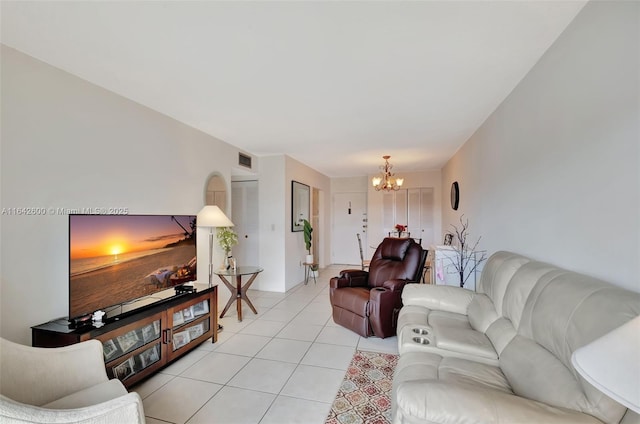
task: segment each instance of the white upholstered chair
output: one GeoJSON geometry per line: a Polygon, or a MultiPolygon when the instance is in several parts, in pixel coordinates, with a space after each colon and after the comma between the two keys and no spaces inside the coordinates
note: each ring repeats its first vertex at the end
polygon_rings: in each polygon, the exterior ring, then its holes
{"type": "Polygon", "coordinates": [[[0,338],[0,420],[3,424],[14,423],[123,423],[145,423],[142,401],[137,393],[128,393],[123,384],[117,379],[108,380],[104,365],[102,344],[96,340],[91,340],[69,346],[57,348],[38,348],[17,344],[0,338]]]}

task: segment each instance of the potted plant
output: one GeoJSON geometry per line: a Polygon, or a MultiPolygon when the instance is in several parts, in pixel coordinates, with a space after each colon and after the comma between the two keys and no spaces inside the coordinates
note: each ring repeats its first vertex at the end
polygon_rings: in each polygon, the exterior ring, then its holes
{"type": "Polygon", "coordinates": [[[314,258],[311,252],[312,242],[312,235],[313,229],[309,221],[303,218],[303,230],[305,245],[308,252],[305,262],[308,263],[314,263],[314,258]]]}
{"type": "Polygon", "coordinates": [[[231,251],[232,247],[238,243],[238,239],[237,235],[231,227],[217,227],[217,237],[220,247],[225,251],[223,267],[225,269],[229,269],[229,259],[231,256],[231,251]]]}

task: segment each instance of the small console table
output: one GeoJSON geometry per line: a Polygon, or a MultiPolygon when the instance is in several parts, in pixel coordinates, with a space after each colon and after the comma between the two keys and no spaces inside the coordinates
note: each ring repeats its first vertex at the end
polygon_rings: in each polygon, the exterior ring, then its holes
{"type": "Polygon", "coordinates": [[[163,300],[105,320],[101,326],[90,321],[88,325],[73,329],[66,318],[55,320],[32,327],[32,346],[37,347],[56,347],[69,345],[92,339],[96,339],[102,342],[105,365],[109,378],[119,378],[127,388],[211,338],[213,344],[217,341],[217,286],[210,287],[202,284],[194,284],[198,290],[169,297],[163,300]]]}
{"type": "Polygon", "coordinates": [[[305,285],[307,285],[309,280],[309,278],[311,275],[314,281],[314,284],[317,284],[316,277],[316,275],[313,269],[318,267],[318,263],[312,262],[303,262],[302,264],[305,268],[305,285]]]}
{"type": "Polygon", "coordinates": [[[263,271],[263,268],[254,266],[239,266],[234,270],[233,268],[218,270],[214,271],[214,272],[231,292],[231,296],[225,307],[223,309],[220,315],[220,319],[225,315],[235,300],[236,302],[238,321],[242,321],[242,308],[241,301],[244,300],[248,305],[254,314],[258,314],[256,309],[249,299],[246,293],[249,288],[259,273],[263,271]],[[250,277],[248,281],[242,286],[242,276],[249,275],[250,277]],[[228,281],[226,277],[235,277],[236,282],[235,286],[228,281]]]}

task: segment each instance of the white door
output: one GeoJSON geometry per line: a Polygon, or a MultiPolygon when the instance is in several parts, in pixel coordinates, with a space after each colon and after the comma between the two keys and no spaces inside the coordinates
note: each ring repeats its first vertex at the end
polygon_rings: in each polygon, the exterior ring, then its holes
{"type": "Polygon", "coordinates": [[[423,248],[427,248],[435,243],[434,234],[434,203],[433,188],[416,188],[408,190],[408,225],[411,236],[416,239],[421,239],[423,248]]]}
{"type": "Polygon", "coordinates": [[[433,188],[423,188],[419,190],[421,194],[420,213],[421,236],[423,243],[423,247],[427,248],[432,245],[436,244],[434,223],[435,219],[435,211],[434,192],[433,188]]]}
{"type": "Polygon", "coordinates": [[[258,181],[231,181],[232,208],[231,219],[235,226],[234,229],[238,237],[238,244],[232,248],[232,253],[236,260],[238,265],[251,265],[256,266],[260,265],[259,259],[258,246],[258,181]]]}
{"type": "Polygon", "coordinates": [[[389,236],[389,233],[393,232],[397,225],[407,226],[408,230],[411,234],[411,237],[415,237],[413,233],[414,228],[408,217],[409,198],[407,189],[401,189],[396,191],[382,193],[383,218],[383,227],[380,234],[381,238],[389,236]]]}
{"type": "Polygon", "coordinates": [[[357,237],[357,233],[361,234],[364,256],[370,257],[371,253],[367,243],[367,223],[366,200],[366,193],[338,193],[333,195],[333,216],[332,243],[332,255],[331,262],[335,264],[351,264],[360,266],[360,258],[357,237]]]}

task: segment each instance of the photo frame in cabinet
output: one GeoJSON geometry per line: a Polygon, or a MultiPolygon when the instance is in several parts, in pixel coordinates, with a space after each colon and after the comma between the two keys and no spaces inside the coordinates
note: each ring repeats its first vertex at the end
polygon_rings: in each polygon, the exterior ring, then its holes
{"type": "Polygon", "coordinates": [[[142,328],[142,332],[143,342],[145,344],[156,338],[157,338],[158,334],[156,334],[153,323],[152,323],[142,328]]]}
{"type": "Polygon", "coordinates": [[[303,220],[309,220],[310,214],[310,186],[301,183],[296,181],[292,181],[291,218],[292,232],[296,232],[303,231],[304,227],[303,220]]]}
{"type": "Polygon", "coordinates": [[[183,311],[182,310],[175,312],[173,315],[173,326],[177,326],[183,324],[184,322],[184,320],[183,311]]]}
{"type": "Polygon", "coordinates": [[[182,313],[184,321],[189,321],[193,319],[193,311],[192,307],[187,308],[183,309],[182,313]]]}
{"type": "Polygon", "coordinates": [[[204,325],[205,324],[201,323],[200,324],[193,326],[188,329],[190,340],[194,340],[200,337],[204,334],[204,325]]]}
{"type": "Polygon", "coordinates": [[[194,317],[200,316],[205,314],[209,312],[208,302],[207,301],[203,301],[193,305],[193,311],[194,317]]]}
{"type": "Polygon", "coordinates": [[[116,337],[120,348],[123,353],[125,353],[129,351],[139,342],[139,338],[135,331],[130,331],[123,335],[116,337]]]}
{"type": "Polygon", "coordinates": [[[118,348],[115,343],[112,339],[108,340],[103,343],[103,352],[105,359],[105,360],[109,360],[111,358],[117,353],[118,349],[118,348]]]}
{"type": "Polygon", "coordinates": [[[144,351],[139,355],[140,361],[143,369],[150,365],[160,360],[158,348],[157,344],[151,348],[144,351]]]}
{"type": "Polygon", "coordinates": [[[191,341],[190,335],[188,331],[183,331],[178,333],[174,333],[173,338],[174,350],[176,350],[187,344],[191,341]]]}
{"type": "Polygon", "coordinates": [[[118,365],[113,368],[113,372],[115,377],[122,381],[128,378],[134,374],[134,361],[132,356],[125,361],[118,365]]]}

